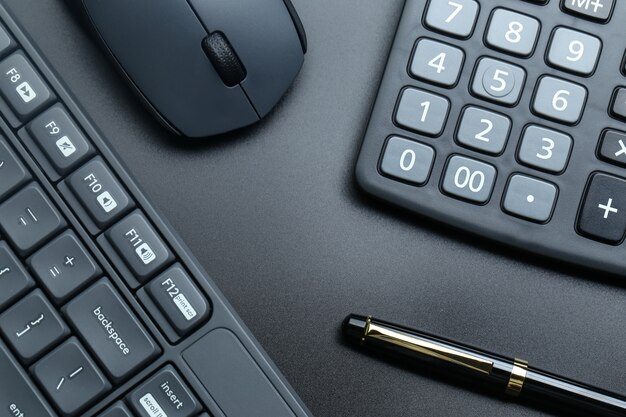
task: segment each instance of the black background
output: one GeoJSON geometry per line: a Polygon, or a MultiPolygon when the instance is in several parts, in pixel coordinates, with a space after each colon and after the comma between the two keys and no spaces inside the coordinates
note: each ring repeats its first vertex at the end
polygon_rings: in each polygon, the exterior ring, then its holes
{"type": "Polygon", "coordinates": [[[533,365],[626,394],[626,293],[618,279],[528,255],[403,212],[369,198],[356,187],[352,170],[403,4],[402,0],[293,0],[309,34],[309,50],[302,73],[280,106],[261,124],[229,135],[193,144],[167,133],[142,108],[92,41],[73,20],[61,0],[4,0],[120,155],[154,203],[164,213],[316,416],[539,416],[547,414],[477,392],[360,353],[342,344],[338,329],[347,312],[371,314],[504,354],[529,359],[533,365]]]}

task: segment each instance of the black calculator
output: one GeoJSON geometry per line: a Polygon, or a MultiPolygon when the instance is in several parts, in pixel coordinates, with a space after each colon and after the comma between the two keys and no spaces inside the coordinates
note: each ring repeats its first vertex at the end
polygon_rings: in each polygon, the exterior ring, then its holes
{"type": "Polygon", "coordinates": [[[626,0],[500,0],[407,0],[357,163],[356,175],[360,186],[369,193],[425,216],[523,249],[619,275],[626,274],[626,106],[626,0]]]}

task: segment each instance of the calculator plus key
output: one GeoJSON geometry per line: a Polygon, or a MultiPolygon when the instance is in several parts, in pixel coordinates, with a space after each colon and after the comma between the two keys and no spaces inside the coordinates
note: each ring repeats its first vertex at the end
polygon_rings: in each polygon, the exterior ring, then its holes
{"type": "Polygon", "coordinates": [[[578,229],[581,233],[594,239],[617,245],[622,241],[626,232],[626,180],[601,173],[593,175],[588,184],[578,222],[578,229]]]}
{"type": "Polygon", "coordinates": [[[66,222],[44,193],[40,186],[33,183],[27,186],[0,205],[0,228],[16,247],[21,254],[27,253],[35,247],[44,242],[66,226],[66,222]]]}
{"type": "Polygon", "coordinates": [[[605,130],[602,135],[599,151],[599,157],[607,162],[624,167],[626,167],[626,132],[624,132],[613,130],[605,130]]]}
{"type": "Polygon", "coordinates": [[[93,152],[93,148],[82,132],[76,125],[67,112],[61,105],[55,105],[34,119],[28,126],[28,130],[38,145],[43,151],[48,159],[59,173],[64,174],[91,155],[93,152]]]}
{"type": "Polygon", "coordinates": [[[453,1],[443,0],[431,0],[428,5],[425,20],[427,26],[431,28],[456,37],[464,38],[469,36],[472,32],[479,13],[479,4],[474,0],[457,0],[453,1]]]}
{"type": "Polygon", "coordinates": [[[31,370],[37,380],[57,407],[67,416],[72,416],[110,389],[111,385],[75,337],[74,336],[36,363],[31,370]]]}
{"type": "Polygon", "coordinates": [[[33,255],[28,261],[30,268],[52,297],[55,303],[60,304],[82,287],[100,274],[101,270],[82,243],[78,239],[74,232],[66,231],[33,255]]]}
{"type": "Polygon", "coordinates": [[[110,223],[133,207],[134,205],[130,197],[105,163],[98,157],[88,163],[79,169],[70,176],[67,183],[89,214],[98,227],[103,227],[110,223]]]}
{"type": "Polygon", "coordinates": [[[23,52],[19,51],[0,62],[0,91],[5,99],[7,100],[18,117],[23,121],[25,120],[48,104],[54,99],[54,95],[34,68],[25,56],[23,52]]]}
{"type": "Polygon", "coordinates": [[[6,339],[14,349],[22,361],[28,363],[35,359],[69,335],[69,329],[65,323],[40,290],[35,290],[6,311],[0,317],[0,330],[6,339]]]}

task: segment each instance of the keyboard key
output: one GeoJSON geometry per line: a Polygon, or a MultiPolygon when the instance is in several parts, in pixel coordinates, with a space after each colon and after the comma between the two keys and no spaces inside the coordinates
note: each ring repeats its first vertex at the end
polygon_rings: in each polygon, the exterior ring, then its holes
{"type": "Polygon", "coordinates": [[[65,415],[74,415],[112,388],[110,384],[84,349],[76,338],[72,337],[38,362],[31,369],[32,373],[59,410],[65,415]]]}
{"type": "Polygon", "coordinates": [[[57,210],[52,204],[39,185],[32,183],[0,205],[0,227],[21,254],[27,253],[65,227],[66,223],[57,210]]]}
{"type": "Polygon", "coordinates": [[[100,274],[101,270],[83,245],[72,231],[67,231],[34,254],[27,262],[30,268],[52,297],[55,303],[60,304],[100,274]]]}
{"type": "Polygon", "coordinates": [[[0,25],[0,56],[5,56],[10,52],[17,47],[16,43],[11,37],[4,26],[0,25]]]}
{"type": "Polygon", "coordinates": [[[574,124],[578,122],[581,117],[587,98],[587,91],[583,86],[553,77],[545,76],[540,80],[539,85],[535,94],[532,106],[535,113],[543,117],[569,124],[574,124]]]}
{"type": "Polygon", "coordinates": [[[6,308],[29,289],[34,286],[34,282],[21,263],[13,253],[6,242],[0,242],[0,312],[6,308]]]}
{"type": "Polygon", "coordinates": [[[179,335],[183,336],[202,323],[208,318],[210,311],[210,306],[206,298],[201,292],[180,264],[176,264],[153,280],[146,288],[148,293],[161,311],[179,335]]]}
{"type": "Polygon", "coordinates": [[[626,132],[622,132],[614,130],[605,130],[602,135],[599,151],[599,157],[606,161],[619,166],[626,167],[626,132]]]}
{"type": "Polygon", "coordinates": [[[416,132],[432,136],[437,136],[443,131],[450,106],[450,101],[446,98],[426,91],[413,88],[405,88],[401,93],[400,99],[396,111],[395,120],[398,125],[416,132]]]}
{"type": "Polygon", "coordinates": [[[521,67],[490,58],[482,58],[478,63],[472,84],[471,89],[474,94],[480,97],[500,104],[512,106],[516,104],[520,98],[525,81],[526,73],[521,67]]]}
{"type": "Polygon", "coordinates": [[[618,244],[623,240],[626,229],[626,180],[616,177],[601,173],[593,174],[585,192],[583,204],[578,221],[578,230],[583,234],[597,240],[612,244],[618,244]]]}
{"type": "Polygon", "coordinates": [[[597,37],[567,28],[562,27],[555,30],[552,36],[547,57],[548,62],[553,66],[576,74],[587,75],[591,74],[595,69],[600,56],[601,42],[597,37]]]}
{"type": "Polygon", "coordinates": [[[452,86],[458,82],[465,55],[461,49],[447,44],[427,39],[420,39],[417,43],[410,68],[410,72],[413,77],[435,84],[446,86],[452,86]]]}
{"type": "Polygon", "coordinates": [[[174,256],[154,229],[148,222],[142,213],[138,212],[134,212],[119,222],[106,232],[106,236],[118,253],[124,260],[135,276],[142,283],[152,277],[166,266],[174,261],[174,256]]]}
{"type": "Polygon", "coordinates": [[[561,0],[562,9],[569,13],[595,20],[606,22],[610,17],[616,0],[561,0]]]}
{"type": "Polygon", "coordinates": [[[108,374],[115,383],[119,382],[132,375],[159,354],[159,349],[155,343],[108,280],[102,279],[68,303],[63,310],[67,318],[73,325],[79,335],[103,366],[108,374]]]}
{"type": "Polygon", "coordinates": [[[31,177],[29,173],[13,151],[11,149],[5,139],[0,137],[0,178],[2,179],[0,182],[0,201],[2,200],[20,185],[28,181],[31,177]]]}
{"type": "Polygon", "coordinates": [[[133,411],[139,416],[144,417],[152,417],[161,415],[171,417],[190,417],[194,416],[201,411],[200,406],[198,402],[190,391],[182,381],[172,366],[168,365],[144,383],[129,396],[128,402],[133,411]]]}
{"type": "Polygon", "coordinates": [[[511,177],[505,195],[503,206],[504,210],[509,213],[523,218],[529,220],[543,223],[549,220],[553,210],[556,201],[557,189],[553,184],[523,175],[516,174],[511,177]]]}
{"type": "Polygon", "coordinates": [[[127,193],[104,162],[98,157],[86,164],[69,177],[68,181],[68,185],[80,201],[98,227],[102,228],[109,224],[132,208],[134,205],[127,193]]]}
{"type": "Polygon", "coordinates": [[[29,364],[70,334],[70,330],[40,290],[35,290],[6,311],[0,317],[0,330],[22,361],[29,364]]]}
{"type": "Polygon", "coordinates": [[[508,140],[511,127],[511,120],[507,117],[494,112],[474,107],[468,107],[463,112],[460,125],[457,134],[457,139],[459,143],[469,148],[474,149],[489,154],[497,155],[503,151],[508,140]]]}
{"type": "Polygon", "coordinates": [[[0,340],[0,410],[3,410],[3,416],[18,417],[56,417],[56,415],[52,410],[38,390],[29,379],[18,363],[13,359],[11,354],[0,340]]]}
{"type": "Polygon", "coordinates": [[[615,92],[613,97],[613,101],[611,107],[611,114],[616,117],[626,120],[626,88],[620,86],[615,92]]]}
{"type": "Polygon", "coordinates": [[[504,9],[498,8],[493,13],[491,17],[486,37],[486,43],[490,46],[508,53],[521,56],[529,56],[534,49],[539,34],[540,26],[539,21],[529,16],[504,9]]]}
{"type": "Polygon", "coordinates": [[[555,173],[563,171],[568,163],[573,145],[573,139],[568,135],[553,130],[538,126],[533,125],[526,128],[523,134],[521,145],[518,152],[518,159],[524,164],[536,168],[555,173]]]}
{"type": "Polygon", "coordinates": [[[491,195],[496,178],[496,169],[491,165],[469,158],[456,155],[451,158],[448,162],[443,183],[443,190],[450,195],[473,202],[481,204],[487,202],[491,195]]]}
{"type": "Polygon", "coordinates": [[[54,96],[41,77],[27,59],[22,51],[18,51],[7,58],[0,63],[0,91],[18,117],[24,121],[54,100],[54,96]]]}
{"type": "Polygon", "coordinates": [[[93,154],[94,150],[84,135],[76,125],[64,108],[60,105],[55,105],[34,119],[28,126],[28,130],[35,141],[45,154],[50,162],[61,175],[76,167],[80,163],[93,154]]]}
{"type": "Polygon", "coordinates": [[[122,402],[118,402],[108,409],[102,414],[97,417],[133,417],[133,416],[126,406],[122,402]]]}
{"type": "Polygon", "coordinates": [[[385,174],[398,179],[419,185],[425,184],[429,177],[435,158],[435,150],[429,146],[413,141],[395,136],[389,139],[385,148],[380,170],[385,174]]]}
{"type": "Polygon", "coordinates": [[[479,13],[479,4],[474,0],[456,0],[453,2],[446,0],[431,0],[426,15],[425,22],[428,27],[456,37],[464,38],[469,36],[472,32],[479,13]]]}

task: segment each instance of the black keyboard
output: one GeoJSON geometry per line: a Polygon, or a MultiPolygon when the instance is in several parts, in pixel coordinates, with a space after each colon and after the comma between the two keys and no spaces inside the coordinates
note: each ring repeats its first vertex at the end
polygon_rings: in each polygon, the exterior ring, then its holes
{"type": "Polygon", "coordinates": [[[88,416],[125,417],[189,417],[204,416],[247,417],[280,417],[311,416],[304,406],[188,250],[143,195],[133,180],[5,9],[0,5],[0,232],[0,416],[21,417],[88,416]]]}
{"type": "Polygon", "coordinates": [[[357,163],[357,180],[365,191],[422,215],[529,251],[624,276],[626,269],[626,106],[626,37],[624,33],[626,2],[615,0],[505,0],[496,2],[484,0],[407,0],[357,163]]]}

